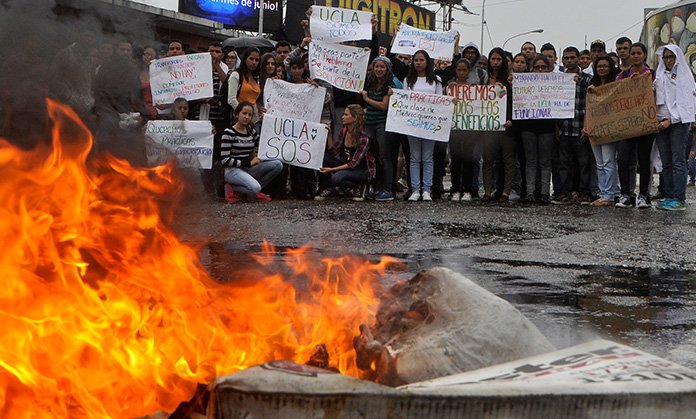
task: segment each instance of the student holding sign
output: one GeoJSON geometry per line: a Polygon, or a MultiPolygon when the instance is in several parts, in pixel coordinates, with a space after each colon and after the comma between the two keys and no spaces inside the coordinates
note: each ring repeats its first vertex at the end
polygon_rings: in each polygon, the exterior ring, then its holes
{"type": "Polygon", "coordinates": [[[659,61],[654,84],[656,95],[657,110],[659,123],[657,138],[657,142],[663,166],[662,170],[665,199],[658,204],[658,209],[673,210],[684,210],[687,175],[686,159],[685,150],[689,149],[691,144],[690,124],[695,121],[696,107],[696,87],[693,76],[683,53],[679,46],[673,45],[666,45],[656,50],[659,61]]]}
{"type": "MultiPolygon", "coordinates": [[[[522,127],[522,137],[526,160],[526,177],[527,195],[524,200],[527,204],[537,202],[545,205],[550,203],[551,166],[553,146],[556,133],[556,120],[550,119],[527,119],[519,122],[522,127]],[[537,172],[540,172],[540,191],[536,190],[537,172]]],[[[537,55],[531,62],[533,73],[547,73],[552,71],[553,67],[547,58],[542,55],[537,55]]]]}
{"type": "Polygon", "coordinates": [[[493,85],[498,84],[506,87],[507,95],[507,109],[504,121],[505,131],[486,133],[479,137],[482,142],[484,196],[481,201],[488,202],[492,201],[493,173],[498,148],[502,154],[502,162],[504,167],[503,188],[499,193],[499,201],[501,205],[508,205],[516,168],[516,147],[512,129],[512,87],[509,80],[510,72],[505,53],[501,48],[494,48],[489,52],[488,63],[489,84],[493,85]]]}
{"type": "MultiPolygon", "coordinates": [[[[599,199],[594,200],[591,205],[596,207],[601,206],[613,206],[615,202],[615,196],[619,193],[618,182],[618,175],[616,157],[616,142],[600,144],[592,144],[591,147],[595,158],[599,192],[599,199]]],[[[605,56],[596,59],[593,66],[593,75],[588,88],[588,96],[595,87],[604,85],[615,81],[617,73],[617,69],[612,59],[605,56]]],[[[585,121],[582,133],[583,137],[589,137],[586,129],[588,116],[586,112],[585,117],[585,121]]]]}
{"type": "MultiPolygon", "coordinates": [[[[260,51],[256,48],[249,48],[243,54],[240,67],[231,74],[228,79],[228,90],[227,101],[234,113],[240,102],[244,101],[255,104],[260,93],[261,88],[258,82],[260,71],[259,65],[260,59],[260,51]]],[[[258,116],[255,107],[254,122],[256,121],[258,116]]]]}
{"type": "MultiPolygon", "coordinates": [[[[626,208],[636,206],[643,209],[651,207],[649,188],[652,180],[652,172],[651,153],[654,140],[654,133],[633,138],[617,141],[617,160],[621,195],[615,207],[626,208]],[[639,194],[637,200],[635,195],[637,165],[640,173],[639,194]]],[[[647,49],[642,43],[634,43],[630,49],[630,54],[632,65],[631,69],[620,72],[617,77],[618,80],[650,72],[654,81],[656,73],[646,65],[647,49]]]]}
{"type": "Polygon", "coordinates": [[[394,195],[396,170],[399,148],[399,140],[397,134],[385,131],[390,89],[396,87],[393,78],[391,62],[385,57],[379,56],[372,61],[373,69],[372,74],[368,76],[365,90],[361,92],[363,99],[367,104],[365,127],[368,136],[379,144],[380,173],[378,179],[377,192],[373,199],[378,202],[394,200],[394,195]]]}
{"type": "Polygon", "coordinates": [[[240,199],[263,202],[269,202],[271,198],[260,191],[282,172],[283,164],[277,160],[261,161],[256,155],[259,138],[257,131],[253,127],[254,107],[252,103],[243,101],[238,104],[234,114],[236,122],[229,128],[225,130],[222,136],[221,161],[224,168],[224,178],[227,183],[225,187],[225,197],[228,203],[237,203],[240,199]]]}
{"type": "MultiPolygon", "coordinates": [[[[436,141],[425,138],[420,138],[409,135],[410,164],[411,186],[412,192],[409,201],[419,201],[422,197],[422,201],[432,201],[431,193],[434,170],[433,153],[436,141]]],[[[441,95],[443,90],[441,78],[434,74],[434,64],[427,52],[423,50],[419,50],[413,55],[412,62],[405,80],[405,90],[441,95]]]]}

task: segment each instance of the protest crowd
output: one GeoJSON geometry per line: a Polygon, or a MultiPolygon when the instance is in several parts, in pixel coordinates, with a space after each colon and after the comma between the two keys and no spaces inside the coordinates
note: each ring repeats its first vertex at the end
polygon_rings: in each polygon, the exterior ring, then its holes
{"type": "MultiPolygon", "coordinates": [[[[649,68],[647,47],[622,36],[616,40],[614,54],[601,39],[592,42],[589,51],[570,46],[558,50],[550,43],[523,43],[518,53],[495,47],[484,55],[473,42],[463,43],[456,31],[434,32],[401,25],[390,45],[379,45],[376,18],[368,12],[344,11],[351,30],[332,31],[328,17],[333,8],[313,6],[301,24],[306,36],[296,48],[284,41],[276,42],[274,51],[264,53],[253,47],[236,50],[214,41],[206,51],[189,50],[178,40],[151,47],[124,40],[99,46],[94,53],[99,59],[90,80],[54,86],[51,94],[73,106],[79,113],[92,115],[98,128],[113,135],[140,130],[198,170],[208,193],[234,203],[289,198],[320,201],[333,198],[376,201],[474,201],[505,206],[513,203],[605,206],[685,210],[686,189],[696,181],[695,144],[696,87],[689,63],[677,44],[658,48],[658,68],[649,68]],[[655,173],[659,173],[659,186],[651,190],[655,173]]],[[[59,52],[52,66],[68,68],[79,55],[79,42],[59,52]]]]}

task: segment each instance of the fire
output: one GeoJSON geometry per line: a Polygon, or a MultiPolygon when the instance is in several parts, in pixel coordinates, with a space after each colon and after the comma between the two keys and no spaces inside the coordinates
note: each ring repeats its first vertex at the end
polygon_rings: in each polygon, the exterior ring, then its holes
{"type": "MultiPolygon", "coordinates": [[[[110,156],[88,157],[93,143],[91,134],[71,109],[49,100],[48,108],[53,127],[52,144],[26,152],[0,139],[0,241],[4,246],[0,258],[0,271],[5,279],[0,294],[0,417],[22,418],[51,417],[134,417],[159,410],[172,411],[178,403],[191,397],[197,383],[209,383],[215,377],[278,358],[306,362],[316,344],[326,343],[333,365],[343,373],[357,376],[352,341],[361,323],[369,321],[377,310],[380,277],[391,260],[384,258],[378,264],[353,258],[314,260],[304,248],[292,252],[286,263],[291,279],[272,272],[249,272],[245,280],[223,285],[209,278],[199,261],[196,249],[181,243],[165,223],[170,215],[163,211],[181,191],[171,165],[145,169],[131,167],[128,162],[110,156]]],[[[275,249],[268,244],[258,261],[268,261],[275,249]]]]}

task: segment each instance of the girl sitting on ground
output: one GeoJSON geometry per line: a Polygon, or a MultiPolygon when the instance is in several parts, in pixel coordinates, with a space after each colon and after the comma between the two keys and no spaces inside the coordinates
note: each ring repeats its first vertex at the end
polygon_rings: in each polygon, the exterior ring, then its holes
{"type": "Polygon", "coordinates": [[[261,161],[256,155],[259,139],[258,133],[253,127],[252,122],[254,115],[254,107],[252,103],[243,101],[234,110],[235,122],[232,126],[224,131],[221,140],[221,162],[224,168],[225,190],[226,201],[234,204],[240,200],[266,202],[272,199],[260,191],[282,172],[283,164],[277,160],[261,161]]]}
{"type": "MultiPolygon", "coordinates": [[[[343,127],[339,134],[340,145],[337,149],[328,150],[324,158],[324,167],[320,168],[320,173],[328,178],[328,183],[334,188],[359,189],[353,200],[364,200],[366,185],[375,177],[376,169],[375,157],[370,150],[370,140],[363,131],[365,126],[365,112],[358,104],[352,104],[347,107],[342,116],[343,127]]],[[[315,199],[320,200],[331,195],[336,191],[332,189],[326,189],[315,199]]]]}

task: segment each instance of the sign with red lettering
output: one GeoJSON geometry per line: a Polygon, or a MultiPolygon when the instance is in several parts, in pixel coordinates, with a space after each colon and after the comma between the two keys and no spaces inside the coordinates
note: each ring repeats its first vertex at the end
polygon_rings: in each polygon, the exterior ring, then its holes
{"type": "Polygon", "coordinates": [[[447,94],[455,98],[453,121],[453,130],[480,131],[503,131],[507,110],[507,91],[506,87],[499,85],[460,85],[453,83],[448,86],[447,94]]]}
{"type": "Polygon", "coordinates": [[[359,48],[316,41],[312,41],[309,45],[309,55],[310,77],[324,80],[338,88],[349,91],[358,92],[362,90],[364,86],[370,54],[369,49],[359,48]]]}
{"type": "Polygon", "coordinates": [[[261,129],[258,151],[258,157],[262,160],[280,160],[290,165],[318,170],[322,166],[327,139],[328,129],[324,124],[308,122],[302,120],[266,114],[261,129]]]}
{"type": "Polygon", "coordinates": [[[152,96],[154,104],[172,104],[176,98],[180,97],[191,100],[213,97],[212,61],[210,53],[199,53],[165,58],[151,61],[149,70],[152,96]]]}
{"type": "Polygon", "coordinates": [[[444,142],[448,142],[452,125],[452,117],[454,105],[454,97],[399,89],[392,89],[393,93],[389,101],[388,113],[385,130],[389,132],[396,132],[420,138],[444,142]]]}
{"type": "Polygon", "coordinates": [[[643,75],[629,78],[589,89],[587,94],[586,105],[586,119],[585,130],[589,133],[590,141],[594,144],[603,144],[650,134],[656,133],[658,124],[655,97],[652,90],[652,80],[649,72],[643,75]]]}

